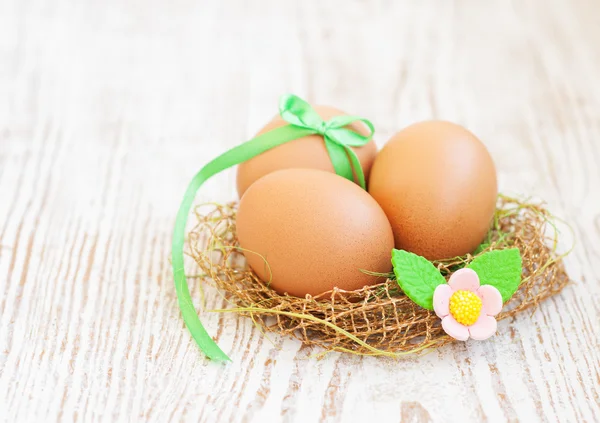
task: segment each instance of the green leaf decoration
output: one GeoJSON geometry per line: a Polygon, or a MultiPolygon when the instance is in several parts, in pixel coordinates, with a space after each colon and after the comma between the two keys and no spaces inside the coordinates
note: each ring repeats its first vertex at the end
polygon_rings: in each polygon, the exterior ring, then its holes
{"type": "Polygon", "coordinates": [[[398,250],[394,249],[392,252],[392,262],[397,281],[400,287],[409,298],[418,305],[429,310],[433,310],[433,295],[437,286],[446,283],[445,279],[434,265],[425,258],[403,250],[398,250]]]}
{"type": "Polygon", "coordinates": [[[497,288],[502,296],[503,303],[507,302],[514,294],[517,290],[521,282],[522,262],[520,252],[518,248],[510,248],[512,249],[494,250],[489,252],[475,258],[467,267],[473,270],[478,274],[481,285],[491,285],[497,288]]]}

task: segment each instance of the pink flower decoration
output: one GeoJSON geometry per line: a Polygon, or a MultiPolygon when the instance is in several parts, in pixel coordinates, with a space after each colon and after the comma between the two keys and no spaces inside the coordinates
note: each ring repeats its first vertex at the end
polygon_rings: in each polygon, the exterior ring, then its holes
{"type": "Polygon", "coordinates": [[[464,268],[455,272],[450,278],[447,284],[440,285],[435,289],[433,299],[434,311],[442,320],[442,327],[446,333],[457,340],[466,341],[470,337],[476,340],[484,340],[496,333],[497,325],[495,317],[502,309],[502,297],[498,289],[490,285],[481,285],[477,274],[473,269],[464,268]]]}

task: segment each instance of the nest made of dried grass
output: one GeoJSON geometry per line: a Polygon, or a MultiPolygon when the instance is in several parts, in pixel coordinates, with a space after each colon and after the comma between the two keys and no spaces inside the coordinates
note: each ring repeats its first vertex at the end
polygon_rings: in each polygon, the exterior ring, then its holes
{"type": "MultiPolygon", "coordinates": [[[[354,291],[333,290],[314,297],[301,298],[279,294],[267,286],[246,265],[237,240],[235,226],[237,203],[224,205],[214,204],[200,206],[195,209],[196,224],[189,234],[187,252],[201,269],[201,283],[212,283],[222,292],[233,308],[213,311],[238,313],[249,316],[260,329],[294,336],[307,345],[315,345],[323,348],[322,353],[341,351],[363,355],[399,356],[446,344],[453,341],[443,330],[435,313],[419,307],[402,292],[391,273],[385,282],[354,291]]],[[[557,253],[558,234],[553,217],[544,206],[500,196],[492,228],[486,241],[477,253],[434,263],[447,278],[453,272],[469,263],[476,256],[490,250],[517,247],[521,251],[523,266],[520,288],[496,318],[500,320],[512,317],[525,310],[537,307],[541,301],[560,292],[570,281],[561,259],[566,255],[557,253]]]]}

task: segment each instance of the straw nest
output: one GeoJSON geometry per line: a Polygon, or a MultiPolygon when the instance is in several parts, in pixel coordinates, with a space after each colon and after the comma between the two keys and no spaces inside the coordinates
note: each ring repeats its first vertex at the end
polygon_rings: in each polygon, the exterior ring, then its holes
{"type": "MultiPolygon", "coordinates": [[[[301,298],[279,294],[264,284],[251,269],[247,268],[236,237],[236,202],[225,205],[213,204],[198,206],[195,210],[196,224],[188,235],[187,252],[199,266],[202,283],[214,284],[224,295],[232,307],[222,310],[212,310],[222,312],[236,312],[250,317],[260,329],[294,336],[305,344],[322,347],[321,353],[340,351],[363,355],[382,355],[395,357],[441,346],[454,340],[441,329],[440,320],[435,314],[416,305],[401,291],[390,273],[386,282],[349,292],[335,289],[317,296],[301,298]]],[[[552,215],[541,205],[500,196],[492,228],[478,252],[454,259],[433,262],[448,279],[451,273],[464,266],[479,254],[492,250],[515,247],[521,251],[523,265],[521,286],[498,316],[498,320],[510,318],[528,309],[535,309],[541,301],[560,292],[570,281],[561,259],[566,255],[557,253],[558,233],[552,215]]]]}

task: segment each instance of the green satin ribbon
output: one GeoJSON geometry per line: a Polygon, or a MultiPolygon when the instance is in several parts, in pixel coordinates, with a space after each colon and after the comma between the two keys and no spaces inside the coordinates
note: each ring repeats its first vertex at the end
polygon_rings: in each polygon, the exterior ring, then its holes
{"type": "Polygon", "coordinates": [[[326,147],[336,173],[352,181],[355,175],[360,186],[366,190],[364,174],[358,158],[351,147],[359,147],[368,143],[372,138],[374,131],[372,123],[365,119],[353,116],[337,116],[325,122],[307,102],[294,95],[284,95],[280,100],[279,107],[281,117],[290,124],[283,126],[258,136],[224,153],[207,164],[194,176],[185,193],[176,218],[172,243],[172,264],[175,286],[182,315],[185,323],[195,341],[207,357],[216,361],[230,361],[229,357],[223,352],[206,331],[197,314],[192,301],[184,270],[184,254],[185,232],[188,216],[198,190],[208,179],[222,171],[237,165],[284,143],[310,135],[318,134],[323,136],[326,147]],[[369,135],[364,136],[353,131],[345,126],[358,121],[364,123],[369,129],[369,135]]]}

